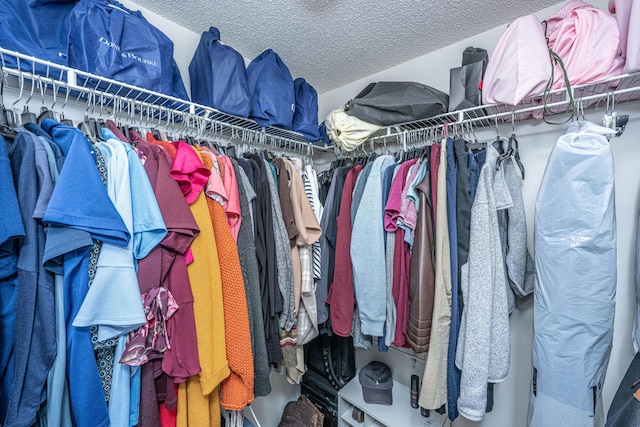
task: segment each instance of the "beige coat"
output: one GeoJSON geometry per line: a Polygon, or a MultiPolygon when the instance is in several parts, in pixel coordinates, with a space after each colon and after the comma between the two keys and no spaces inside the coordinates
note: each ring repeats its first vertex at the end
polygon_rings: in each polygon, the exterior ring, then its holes
{"type": "Polygon", "coordinates": [[[446,140],[443,140],[441,146],[439,171],[438,169],[435,245],[435,289],[433,313],[429,350],[427,357],[419,399],[420,406],[426,409],[434,410],[439,408],[447,402],[447,359],[451,318],[452,291],[451,286],[450,246],[448,230],[446,190],[446,175],[447,167],[446,148],[446,140]]]}

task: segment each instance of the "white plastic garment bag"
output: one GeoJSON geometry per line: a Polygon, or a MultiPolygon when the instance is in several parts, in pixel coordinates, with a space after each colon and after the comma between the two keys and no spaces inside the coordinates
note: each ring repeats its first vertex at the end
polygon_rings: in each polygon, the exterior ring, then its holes
{"type": "Polygon", "coordinates": [[[605,421],[601,393],[612,345],[616,283],[616,223],[614,201],[614,163],[607,136],[612,130],[587,122],[575,122],[570,125],[565,135],[560,137],[550,155],[536,201],[534,243],[537,278],[534,294],[534,326],[532,372],[528,419],[528,426],[551,426],[576,427],[603,426],[605,421]]]}
{"type": "Polygon", "coordinates": [[[634,322],[632,332],[632,341],[635,352],[640,351],[640,218],[638,218],[638,224],[636,238],[636,258],[635,277],[636,293],[635,306],[636,308],[634,316],[634,322]]]}

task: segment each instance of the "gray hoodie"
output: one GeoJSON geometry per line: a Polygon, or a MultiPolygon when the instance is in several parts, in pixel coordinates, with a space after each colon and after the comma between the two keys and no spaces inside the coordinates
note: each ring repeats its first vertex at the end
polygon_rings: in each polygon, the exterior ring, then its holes
{"type": "Polygon", "coordinates": [[[478,421],[484,417],[487,399],[487,382],[502,382],[508,374],[510,362],[509,301],[510,285],[521,295],[531,292],[532,272],[526,268],[532,261],[526,249],[526,225],[519,178],[511,159],[504,161],[496,171],[496,163],[499,153],[493,146],[489,145],[485,164],[481,171],[471,214],[470,245],[468,262],[462,266],[461,282],[464,304],[457,347],[456,366],[462,370],[458,408],[461,415],[471,420],[478,421]],[[506,210],[508,222],[499,221],[499,213],[506,210]],[[501,234],[509,250],[505,259],[501,234]]]}

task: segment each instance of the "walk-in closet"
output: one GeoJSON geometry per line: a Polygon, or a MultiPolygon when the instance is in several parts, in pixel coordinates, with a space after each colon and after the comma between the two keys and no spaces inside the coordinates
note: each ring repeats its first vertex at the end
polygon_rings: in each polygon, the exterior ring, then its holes
{"type": "Polygon", "coordinates": [[[640,3],[633,0],[466,2],[425,1],[174,2],[166,0],[6,0],[0,9],[0,424],[5,427],[351,427],[494,426],[517,427],[640,427],[640,3]]]}

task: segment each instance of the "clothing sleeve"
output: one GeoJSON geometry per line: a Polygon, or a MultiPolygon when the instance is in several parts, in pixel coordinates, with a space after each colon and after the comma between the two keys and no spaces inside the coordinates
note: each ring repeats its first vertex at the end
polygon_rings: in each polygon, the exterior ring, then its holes
{"type": "Polygon", "coordinates": [[[14,238],[24,236],[25,232],[23,224],[21,220],[21,215],[13,179],[10,163],[6,149],[6,143],[0,135],[0,197],[2,201],[0,204],[0,216],[2,220],[0,224],[0,245],[14,238]]]}
{"type": "Polygon", "coordinates": [[[177,181],[185,197],[188,204],[192,204],[197,198],[200,193],[206,186],[209,176],[211,172],[204,167],[196,152],[187,144],[181,141],[173,143],[177,150],[176,156],[171,167],[171,177],[177,181]]]}
{"type": "Polygon", "coordinates": [[[239,191],[237,181],[238,177],[236,175],[232,164],[229,158],[225,156],[217,156],[223,162],[225,166],[223,181],[228,200],[225,210],[227,215],[227,219],[233,238],[237,242],[240,225],[242,220],[239,191]]]}
{"type": "MultiPolygon", "coordinates": [[[[133,245],[135,239],[131,239],[126,247],[114,245],[107,242],[103,244],[97,261],[95,277],[72,324],[77,327],[84,327],[98,325],[98,339],[102,341],[127,333],[146,323],[146,318],[140,295],[140,290],[135,268],[133,245]]],[[[104,143],[112,149],[113,154],[109,161],[109,196],[125,224],[129,233],[134,234],[130,168],[126,149],[119,140],[111,139],[104,143]]]]}
{"type": "Polygon", "coordinates": [[[466,418],[477,421],[481,420],[485,413],[487,397],[487,386],[489,375],[489,354],[491,318],[493,300],[491,287],[493,283],[492,277],[495,273],[491,251],[489,251],[491,227],[488,203],[477,203],[473,205],[468,264],[463,265],[461,286],[464,300],[464,305],[457,348],[456,365],[462,372],[461,376],[460,397],[458,401],[458,410],[466,418]]]}
{"type": "Polygon", "coordinates": [[[97,240],[122,246],[126,246],[131,236],[118,212],[108,195],[95,164],[91,151],[97,149],[90,146],[80,131],[60,124],[59,128],[70,128],[60,130],[61,135],[54,133],[54,141],[60,138],[72,139],[72,143],[59,178],[54,190],[43,218],[44,222],[71,227],[89,232],[97,240]]]}

